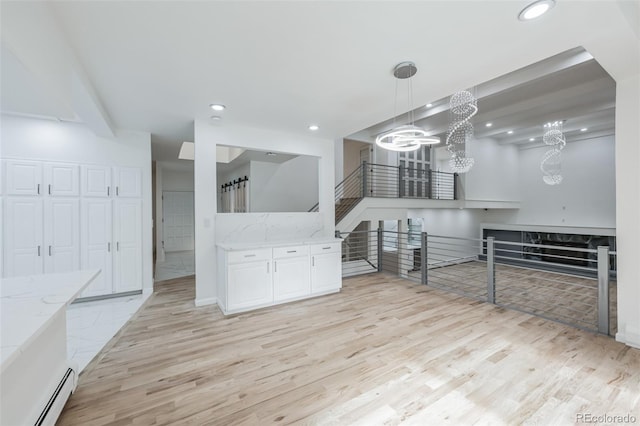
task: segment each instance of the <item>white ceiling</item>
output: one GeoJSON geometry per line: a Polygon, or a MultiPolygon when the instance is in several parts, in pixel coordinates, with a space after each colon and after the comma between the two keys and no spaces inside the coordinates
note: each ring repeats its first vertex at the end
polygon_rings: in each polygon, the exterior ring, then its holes
{"type": "MultiPolygon", "coordinates": [[[[175,160],[182,140],[193,140],[193,120],[213,115],[207,105],[217,101],[228,106],[219,125],[234,122],[306,134],[309,123],[319,124],[318,136],[336,140],[390,118],[393,112],[390,102],[396,82],[389,76],[394,65],[404,60],[413,60],[420,70],[413,81],[416,105],[443,99],[461,88],[472,87],[580,45],[592,53],[615,80],[640,72],[637,1],[557,1],[557,6],[545,17],[531,22],[518,22],[516,13],[530,1],[393,1],[248,1],[44,2],[44,13],[50,14],[89,80],[106,113],[116,127],[151,132],[154,158],[164,161],[175,160]]],[[[38,2],[2,3],[3,45],[9,45],[19,59],[26,48],[54,56],[55,45],[22,43],[15,37],[17,22],[29,38],[44,30],[28,14],[41,13],[38,2]]]]}
{"type": "MultiPolygon", "coordinates": [[[[615,134],[615,82],[590,54],[580,48],[575,48],[508,74],[470,88],[478,99],[478,112],[472,119],[476,139],[491,137],[503,144],[516,144],[522,147],[543,144],[541,137],[544,123],[563,121],[565,135],[568,142],[587,139],[596,136],[611,135],[615,134]]],[[[449,96],[442,99],[431,101],[432,106],[419,105],[413,112],[415,123],[433,135],[439,136],[444,143],[451,118],[449,111],[449,96]]],[[[409,116],[406,112],[393,119],[387,120],[348,136],[349,139],[372,143],[378,135],[400,124],[407,124],[409,116]]],[[[406,90],[397,99],[406,100],[408,96],[406,90]]],[[[408,88],[407,82],[401,82],[402,88],[408,88]]]]}

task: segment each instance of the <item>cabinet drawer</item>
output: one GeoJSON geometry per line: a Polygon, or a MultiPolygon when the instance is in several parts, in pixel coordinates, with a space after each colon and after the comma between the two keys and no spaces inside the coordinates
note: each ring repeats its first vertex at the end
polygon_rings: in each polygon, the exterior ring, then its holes
{"type": "Polygon", "coordinates": [[[272,253],[271,249],[257,249],[253,250],[231,251],[227,252],[227,260],[229,264],[236,263],[240,263],[256,261],[261,260],[271,260],[272,253]]]}
{"type": "Polygon", "coordinates": [[[322,244],[318,244],[310,246],[310,251],[312,255],[326,253],[332,253],[341,251],[341,242],[334,242],[332,243],[322,244]]]}
{"type": "Polygon", "coordinates": [[[305,256],[309,254],[309,246],[291,246],[289,247],[278,247],[273,249],[273,255],[274,259],[288,258],[290,257],[305,256]]]}

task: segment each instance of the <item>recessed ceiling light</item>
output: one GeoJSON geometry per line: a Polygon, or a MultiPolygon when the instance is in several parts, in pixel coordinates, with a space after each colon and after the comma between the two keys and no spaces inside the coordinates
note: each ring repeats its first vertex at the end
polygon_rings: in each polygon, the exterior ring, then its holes
{"type": "Polygon", "coordinates": [[[533,141],[531,142],[535,141],[535,138],[530,138],[529,141],[533,141]]]}
{"type": "Polygon", "coordinates": [[[538,0],[532,3],[531,3],[524,8],[518,15],[518,19],[522,21],[527,21],[535,19],[541,16],[547,12],[555,6],[555,0],[538,0]]]}
{"type": "Polygon", "coordinates": [[[216,115],[214,115],[210,117],[212,120],[221,120],[221,116],[216,115]]]}
{"type": "Polygon", "coordinates": [[[310,125],[308,128],[310,129],[308,130],[315,131],[319,129],[319,126],[315,125],[310,125]]]}
{"type": "Polygon", "coordinates": [[[510,130],[506,133],[511,134],[515,133],[514,132],[513,130],[510,130]]]}
{"type": "Polygon", "coordinates": [[[581,128],[580,131],[583,132],[587,131],[589,129],[587,128],[581,128]]]}
{"type": "Polygon", "coordinates": [[[222,111],[226,109],[226,106],[221,104],[210,104],[210,108],[214,110],[215,111],[222,111]]]}
{"type": "Polygon", "coordinates": [[[264,155],[271,156],[276,156],[276,153],[272,152],[268,152],[264,155]]]}
{"type": "Polygon", "coordinates": [[[429,103],[425,105],[427,106],[425,107],[429,108],[433,106],[433,104],[431,103],[429,103]]]}
{"type": "Polygon", "coordinates": [[[493,123],[489,122],[485,124],[486,127],[490,127],[493,125],[491,124],[493,123]]]}

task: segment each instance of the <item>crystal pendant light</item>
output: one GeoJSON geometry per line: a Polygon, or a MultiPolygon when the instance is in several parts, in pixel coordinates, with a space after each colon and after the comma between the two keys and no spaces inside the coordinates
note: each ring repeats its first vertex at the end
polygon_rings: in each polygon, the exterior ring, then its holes
{"type": "Polygon", "coordinates": [[[543,181],[549,185],[557,185],[561,183],[563,179],[561,168],[561,152],[566,144],[566,140],[562,131],[563,125],[563,121],[557,121],[552,123],[548,123],[544,125],[545,131],[543,135],[543,142],[552,148],[545,152],[541,161],[540,168],[543,174],[543,181]]]}
{"type": "Polygon", "coordinates": [[[447,149],[451,154],[451,158],[449,164],[452,170],[457,173],[465,173],[469,171],[474,164],[474,159],[466,155],[466,145],[473,137],[474,132],[473,125],[470,120],[478,111],[476,99],[471,92],[464,90],[453,94],[450,100],[450,111],[452,118],[447,135],[446,140],[447,149]]]}
{"type": "MultiPolygon", "coordinates": [[[[412,83],[411,79],[417,72],[417,68],[413,62],[403,62],[394,67],[394,76],[399,80],[408,79],[408,102],[409,106],[408,119],[409,124],[395,127],[391,130],[383,133],[376,137],[376,144],[385,149],[393,151],[405,152],[418,150],[421,146],[426,145],[436,144],[440,142],[439,137],[430,136],[426,130],[419,127],[414,124],[414,113],[412,109],[413,98],[412,91],[412,83]]],[[[396,81],[396,104],[397,102],[397,89],[398,81],[396,81]]],[[[394,112],[394,124],[395,122],[395,110],[394,112]]]]}

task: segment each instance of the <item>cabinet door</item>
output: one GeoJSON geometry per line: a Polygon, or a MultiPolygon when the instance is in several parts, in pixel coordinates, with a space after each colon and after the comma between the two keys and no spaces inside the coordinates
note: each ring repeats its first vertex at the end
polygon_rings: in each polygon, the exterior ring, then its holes
{"type": "Polygon", "coordinates": [[[112,200],[95,198],[93,199],[83,199],[81,205],[81,265],[83,269],[101,269],[101,273],[83,292],[81,296],[86,297],[110,294],[113,292],[112,271],[112,200]]]}
{"type": "Polygon", "coordinates": [[[10,197],[5,200],[3,243],[4,261],[4,272],[6,277],[22,276],[43,273],[43,244],[42,240],[43,218],[43,202],[41,198],[35,197],[10,197]]]}
{"type": "Polygon", "coordinates": [[[141,197],[142,193],[141,187],[142,185],[142,174],[140,168],[122,167],[114,168],[115,172],[115,195],[118,197],[141,197]]]}
{"type": "Polygon", "coordinates": [[[42,192],[42,167],[41,163],[29,161],[6,160],[6,193],[9,195],[40,195],[42,192]]]}
{"type": "Polygon", "coordinates": [[[271,278],[271,262],[267,260],[261,261],[232,264],[228,266],[228,296],[227,310],[230,311],[255,307],[260,305],[272,303],[273,299],[273,290],[271,278]]]}
{"type": "Polygon", "coordinates": [[[108,197],[112,195],[111,182],[111,168],[103,166],[82,166],[81,171],[81,192],[83,196],[90,197],[108,197]]]}
{"type": "Polygon", "coordinates": [[[141,200],[135,200],[116,200],[115,204],[114,219],[115,259],[115,268],[114,291],[117,293],[142,289],[142,227],[141,200]]]}
{"type": "Polygon", "coordinates": [[[79,199],[48,198],[45,202],[44,211],[44,247],[45,251],[44,256],[44,269],[45,273],[61,273],[74,271],[80,269],[79,206],[79,199]]]}
{"type": "Polygon", "coordinates": [[[79,167],[76,165],[70,164],[44,163],[44,177],[45,187],[42,191],[52,196],[79,196],[79,167]]]}
{"type": "Polygon", "coordinates": [[[310,276],[310,264],[308,255],[302,257],[298,257],[279,259],[274,259],[274,269],[273,282],[274,300],[279,301],[307,296],[311,293],[310,276]]]}
{"type": "Polygon", "coordinates": [[[312,256],[311,279],[312,293],[316,293],[333,291],[341,289],[342,284],[342,276],[341,252],[332,252],[334,253],[318,254],[312,256]]]}

